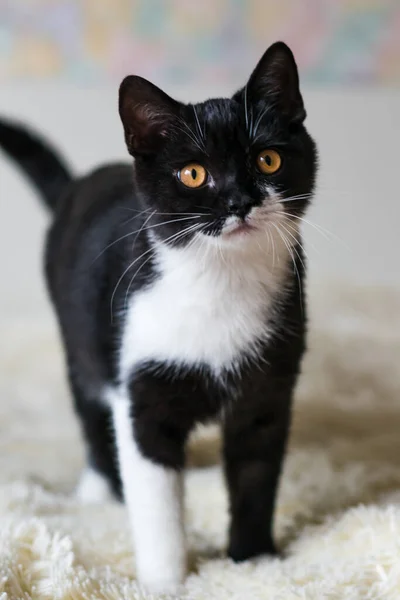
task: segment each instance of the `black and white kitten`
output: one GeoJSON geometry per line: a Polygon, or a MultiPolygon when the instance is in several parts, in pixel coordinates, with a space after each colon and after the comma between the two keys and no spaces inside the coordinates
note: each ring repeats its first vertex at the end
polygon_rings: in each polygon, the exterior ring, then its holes
{"type": "Polygon", "coordinates": [[[132,528],[138,580],[153,591],[174,591],[186,575],[186,555],[182,508],[182,472],[188,435],[196,423],[219,419],[222,423],[224,464],[229,491],[231,519],[228,554],[236,561],[275,551],[271,530],[274,504],[289,427],[292,397],[305,344],[304,266],[299,225],[313,191],[316,168],[316,149],[303,124],[305,116],[295,61],[286,44],[276,43],[267,50],[244,88],[231,97],[185,106],[139,76],[126,77],[120,88],[119,108],[128,148],[135,165],[111,164],[73,181],[66,166],[44,142],[21,127],[3,121],[0,126],[0,146],[21,165],[55,213],[45,249],[47,281],[60,324],[73,396],[87,445],[88,464],[77,493],[86,501],[101,501],[111,493],[125,498],[132,528]]]}

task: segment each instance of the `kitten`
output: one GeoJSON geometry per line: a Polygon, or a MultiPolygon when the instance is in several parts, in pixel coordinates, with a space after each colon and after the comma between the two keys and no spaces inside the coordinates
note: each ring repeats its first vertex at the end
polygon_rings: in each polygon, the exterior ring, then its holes
{"type": "Polygon", "coordinates": [[[43,141],[20,126],[2,121],[0,128],[0,146],[15,159],[37,187],[54,214],[46,246],[46,270],[48,286],[61,328],[71,389],[87,445],[88,465],[77,492],[86,501],[102,501],[111,493],[125,499],[133,533],[138,581],[153,591],[175,591],[186,575],[186,555],[182,508],[182,475],[187,437],[196,423],[220,419],[224,433],[223,456],[230,503],[229,556],[238,562],[262,553],[275,553],[271,526],[277,487],[289,429],[292,398],[305,345],[304,264],[299,226],[313,191],[316,172],[316,149],[303,124],[306,115],[300,91],[296,64],[288,46],[277,42],[265,52],[245,87],[231,98],[214,99],[190,106],[178,102],[141,77],[129,75],[120,86],[119,109],[129,153],[135,158],[134,165],[109,165],[73,181],[66,165],[43,141]]]}

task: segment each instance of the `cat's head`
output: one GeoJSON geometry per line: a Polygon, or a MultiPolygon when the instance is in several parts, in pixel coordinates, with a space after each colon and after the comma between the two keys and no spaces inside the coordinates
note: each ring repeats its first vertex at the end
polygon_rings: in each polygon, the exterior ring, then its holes
{"type": "Polygon", "coordinates": [[[197,104],[183,104],[173,99],[145,79],[135,76],[126,77],[120,87],[119,108],[129,152],[135,159],[135,180],[147,221],[152,233],[174,244],[186,244],[196,235],[235,243],[259,234],[266,235],[283,220],[297,230],[299,219],[306,209],[313,191],[317,163],[315,146],[303,124],[306,114],[299,88],[298,72],[292,52],[284,43],[278,42],[268,49],[259,62],[246,85],[231,98],[213,99],[197,104]]]}

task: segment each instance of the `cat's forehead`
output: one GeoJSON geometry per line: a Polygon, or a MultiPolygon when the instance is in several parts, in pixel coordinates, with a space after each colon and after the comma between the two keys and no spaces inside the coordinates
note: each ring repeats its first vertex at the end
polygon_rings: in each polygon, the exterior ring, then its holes
{"type": "Polygon", "coordinates": [[[225,160],[227,153],[231,155],[235,147],[238,150],[248,144],[244,141],[238,144],[238,140],[243,137],[239,134],[241,129],[240,106],[237,101],[227,98],[211,99],[201,103],[182,106],[180,118],[175,129],[175,135],[173,140],[174,156],[180,159],[189,154],[194,155],[205,155],[209,158],[218,158],[225,160]],[[179,142],[177,145],[177,136],[179,136],[179,142]]]}
{"type": "Polygon", "coordinates": [[[225,155],[228,148],[232,151],[233,147],[237,147],[238,138],[242,138],[243,132],[243,121],[240,115],[240,106],[235,100],[222,98],[220,99],[211,99],[201,103],[185,106],[185,113],[183,117],[186,123],[184,128],[186,133],[190,126],[190,135],[185,135],[182,141],[184,146],[191,146],[204,149],[208,155],[225,155]]]}
{"type": "Polygon", "coordinates": [[[210,99],[198,104],[193,105],[194,119],[198,118],[201,126],[202,125],[212,130],[214,129],[219,130],[226,127],[231,128],[240,124],[240,107],[238,103],[232,99],[226,98],[218,98],[216,99],[210,99]]]}
{"type": "Polygon", "coordinates": [[[240,159],[243,152],[248,152],[254,143],[267,144],[272,140],[284,141],[279,121],[266,103],[256,106],[248,105],[233,98],[218,98],[208,100],[204,102],[185,106],[185,111],[181,118],[185,121],[184,134],[181,147],[183,151],[187,146],[205,150],[208,155],[217,155],[223,158],[227,155],[232,156],[236,153],[240,159]]]}

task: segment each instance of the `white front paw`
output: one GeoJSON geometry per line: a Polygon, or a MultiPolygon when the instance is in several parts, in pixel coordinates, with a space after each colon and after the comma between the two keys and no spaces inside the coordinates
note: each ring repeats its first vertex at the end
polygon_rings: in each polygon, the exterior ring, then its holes
{"type": "Polygon", "coordinates": [[[154,576],[148,580],[139,577],[139,584],[143,587],[145,591],[154,594],[172,594],[174,595],[178,593],[184,581],[175,581],[169,577],[165,578],[161,578],[158,576],[154,576]]]}
{"type": "Polygon", "coordinates": [[[165,567],[159,569],[154,562],[153,564],[153,568],[138,569],[137,576],[140,585],[148,592],[156,594],[177,594],[179,591],[185,579],[186,573],[186,566],[184,563],[170,567],[169,569],[165,567]]]}

